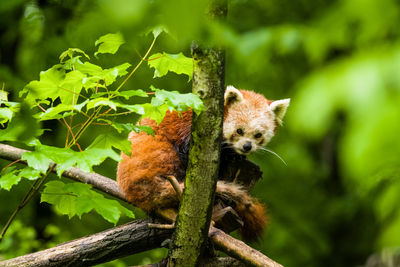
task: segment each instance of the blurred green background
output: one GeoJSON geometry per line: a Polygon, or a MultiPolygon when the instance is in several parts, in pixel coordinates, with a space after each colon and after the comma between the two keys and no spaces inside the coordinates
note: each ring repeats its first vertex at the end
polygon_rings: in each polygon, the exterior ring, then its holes
{"type": "MultiPolygon", "coordinates": [[[[260,243],[251,245],[285,266],[359,266],[364,264],[370,255],[388,248],[400,247],[400,29],[400,1],[390,0],[229,0],[227,22],[218,24],[206,22],[204,12],[208,1],[160,0],[39,0],[35,1],[15,0],[0,0],[0,86],[10,93],[10,101],[20,101],[17,94],[28,82],[39,78],[39,72],[57,63],[59,54],[70,47],[78,47],[93,55],[95,39],[107,33],[122,32],[127,42],[116,55],[104,55],[95,60],[105,68],[126,62],[135,65],[151,43],[153,37],[142,34],[149,28],[162,23],[169,28],[170,35],[161,34],[152,52],[183,53],[189,57],[191,40],[226,46],[226,83],[263,93],[270,99],[292,98],[284,125],[268,146],[286,160],[287,166],[271,154],[258,153],[250,157],[263,169],[264,177],[255,187],[254,194],[268,206],[270,221],[268,229],[260,243]]],[[[71,220],[55,213],[50,205],[39,202],[38,196],[20,214],[0,246],[0,257],[8,258],[49,247],[62,242],[113,227],[94,212],[71,220]]],[[[190,90],[191,85],[183,75],[169,74],[165,77],[153,79],[153,70],[144,64],[125,87],[131,89],[148,88],[152,84],[157,87],[185,92],[190,90]]],[[[4,224],[31,184],[25,180],[9,192],[0,190],[0,227],[4,224]]],[[[160,249],[108,263],[102,266],[123,266],[156,262],[166,255],[166,249],[160,249]]],[[[65,130],[55,123],[42,126],[56,130],[45,135],[44,143],[62,147],[65,130]]],[[[109,160],[95,170],[115,179],[116,163],[109,160]]],[[[94,128],[82,142],[90,143],[96,133],[94,128]]],[[[9,163],[0,159],[1,168],[9,163]]]]}

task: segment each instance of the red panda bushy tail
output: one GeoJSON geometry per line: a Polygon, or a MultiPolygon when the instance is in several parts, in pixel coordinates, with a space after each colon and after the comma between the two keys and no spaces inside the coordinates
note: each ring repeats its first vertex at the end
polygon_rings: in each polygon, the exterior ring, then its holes
{"type": "Polygon", "coordinates": [[[234,203],[233,207],[243,221],[244,225],[240,230],[240,233],[243,239],[247,241],[255,241],[262,236],[265,227],[267,222],[267,219],[264,206],[256,199],[250,196],[246,190],[239,185],[231,183],[219,181],[217,184],[216,194],[220,197],[234,203]]]}

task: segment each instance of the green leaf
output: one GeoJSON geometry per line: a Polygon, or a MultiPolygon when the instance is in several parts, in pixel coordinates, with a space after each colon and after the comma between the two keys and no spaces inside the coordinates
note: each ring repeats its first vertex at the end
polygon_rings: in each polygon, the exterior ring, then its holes
{"type": "MultiPolygon", "coordinates": [[[[112,68],[108,69],[105,70],[105,73],[109,73],[114,77],[120,77],[124,76],[129,73],[128,72],[127,69],[132,65],[129,63],[123,63],[123,64],[116,66],[112,68]]],[[[105,76],[107,77],[106,74],[105,76]]]]}
{"type": "Polygon", "coordinates": [[[0,188],[4,189],[8,191],[10,190],[13,185],[18,184],[21,179],[21,178],[18,174],[17,176],[18,170],[14,169],[17,167],[13,166],[12,166],[8,168],[7,169],[0,177],[0,188]]]}
{"type": "Polygon", "coordinates": [[[132,123],[119,123],[112,121],[103,119],[99,119],[98,121],[102,121],[107,123],[112,127],[118,131],[118,133],[128,134],[133,131],[137,133],[142,132],[144,132],[150,135],[154,135],[154,133],[153,129],[149,126],[142,126],[136,125],[132,123]]]}
{"type": "MultiPolygon", "coordinates": [[[[127,138],[126,134],[118,134],[110,132],[106,132],[105,134],[101,134],[95,138],[95,139],[92,143],[87,149],[87,150],[92,151],[96,149],[107,150],[112,150],[112,147],[116,148],[122,151],[126,154],[129,155],[131,152],[131,144],[127,138]]],[[[116,154],[113,158],[114,160],[119,161],[120,157],[116,154]]]]}
{"type": "MultiPolygon", "coordinates": [[[[16,105],[9,108],[14,111],[12,119],[9,121],[6,129],[0,129],[0,141],[17,141],[26,143],[31,141],[33,137],[40,136],[43,132],[39,127],[37,120],[33,118],[31,114],[31,110],[25,105],[16,105]]],[[[6,103],[11,103],[10,101],[6,103]]]]}
{"type": "Polygon", "coordinates": [[[15,165],[10,167],[8,168],[7,169],[3,175],[1,175],[0,180],[0,188],[2,188],[8,191],[15,185],[19,183],[22,178],[25,178],[29,180],[35,180],[39,178],[40,176],[40,171],[34,169],[30,167],[26,167],[22,169],[16,169],[15,165]]]}
{"type": "Polygon", "coordinates": [[[4,105],[9,107],[12,108],[13,112],[14,111],[20,110],[19,109],[21,105],[19,102],[4,101],[0,100],[0,104],[4,104],[4,105]]]}
{"type": "Polygon", "coordinates": [[[65,70],[74,70],[76,65],[81,64],[85,64],[80,60],[81,56],[74,56],[76,57],[72,57],[72,58],[65,61],[62,66],[65,70]]]}
{"type": "Polygon", "coordinates": [[[45,154],[40,151],[30,151],[22,154],[21,159],[27,161],[28,165],[29,166],[36,170],[41,171],[39,172],[45,173],[47,170],[51,161],[51,159],[45,154]]]}
{"type": "Polygon", "coordinates": [[[134,96],[143,97],[148,97],[147,93],[144,91],[140,89],[136,90],[132,90],[117,92],[119,93],[118,95],[123,97],[127,100],[132,97],[134,96]]]}
{"type": "Polygon", "coordinates": [[[167,91],[155,88],[152,85],[151,88],[155,93],[155,97],[152,98],[151,103],[141,104],[144,109],[144,113],[141,118],[149,117],[150,119],[155,120],[157,124],[161,123],[164,117],[167,110],[175,110],[179,112],[188,110],[188,106],[189,107],[198,114],[205,108],[201,100],[197,95],[190,93],[185,94],[181,94],[176,91],[167,91]]]}
{"type": "Polygon", "coordinates": [[[45,172],[47,169],[51,161],[57,164],[57,173],[60,177],[65,170],[75,166],[86,172],[92,172],[92,167],[100,164],[108,157],[109,157],[116,161],[120,161],[120,156],[115,151],[110,148],[99,147],[91,147],[81,152],[78,152],[68,148],[61,148],[39,144],[35,147],[35,151],[26,152],[22,155],[22,159],[27,161],[29,166],[40,171],[45,172]]]}
{"type": "Polygon", "coordinates": [[[96,46],[100,44],[100,45],[97,52],[95,52],[95,56],[97,56],[97,54],[101,54],[108,53],[115,54],[123,43],[125,43],[124,39],[121,33],[117,33],[113,34],[107,34],[103,36],[100,37],[95,43],[96,46]]]}
{"type": "Polygon", "coordinates": [[[64,94],[70,94],[70,92],[65,91],[61,90],[59,86],[65,77],[65,70],[59,67],[61,65],[56,65],[51,68],[47,70],[40,73],[40,81],[32,81],[24,87],[24,89],[19,93],[20,97],[26,93],[27,93],[25,100],[31,105],[35,105],[35,99],[45,99],[49,98],[53,100],[60,96],[64,94]]]}
{"type": "Polygon", "coordinates": [[[70,183],[66,184],[60,181],[52,181],[47,183],[41,197],[41,202],[46,202],[54,205],[57,211],[62,214],[67,215],[71,218],[76,215],[80,218],[84,214],[94,210],[109,222],[116,224],[122,213],[129,217],[134,218],[134,214],[129,210],[122,206],[118,201],[105,198],[103,195],[92,190],[90,185],[81,183],[70,183]]]}
{"type": "MultiPolygon", "coordinates": [[[[110,158],[116,161],[120,161],[120,155],[116,153],[113,149],[109,148],[93,147],[92,148],[88,148],[85,150],[81,152],[75,152],[75,156],[74,163],[75,163],[77,167],[86,172],[92,172],[92,166],[96,166],[101,164],[106,158],[110,158]]],[[[114,145],[119,147],[119,144],[114,145]]]]}
{"type": "Polygon", "coordinates": [[[58,119],[71,115],[71,111],[75,111],[80,112],[83,107],[88,103],[88,100],[85,101],[77,105],[74,105],[60,104],[55,107],[50,108],[46,110],[46,112],[40,114],[38,118],[42,121],[45,120],[58,119]],[[64,112],[65,112],[68,111],[67,113],[63,113],[64,112]],[[60,113],[62,113],[64,114],[60,114],[60,113]]]}
{"type": "Polygon", "coordinates": [[[186,57],[181,53],[177,54],[168,54],[164,52],[162,54],[160,53],[155,54],[150,57],[148,63],[149,66],[155,69],[154,77],[161,77],[165,75],[170,71],[174,72],[178,74],[184,74],[188,75],[190,81],[192,77],[193,73],[193,59],[186,57]]]}
{"type": "Polygon", "coordinates": [[[142,104],[142,106],[144,109],[144,113],[142,116],[142,118],[146,118],[148,117],[153,120],[156,121],[157,124],[160,124],[165,116],[167,110],[168,112],[169,108],[167,104],[164,104],[159,106],[155,106],[149,103],[144,103],[146,104],[142,104]]]}
{"type": "Polygon", "coordinates": [[[199,113],[204,110],[204,106],[201,100],[197,95],[190,93],[182,94],[176,91],[168,91],[160,89],[155,88],[151,85],[151,89],[156,92],[154,97],[151,102],[153,105],[158,106],[164,104],[164,103],[168,105],[170,109],[174,109],[178,111],[186,111],[189,106],[194,112],[199,113]]]}
{"type": "Polygon", "coordinates": [[[60,83],[60,87],[64,92],[60,96],[61,102],[65,104],[75,104],[77,101],[83,85],[86,75],[85,75],[79,71],[75,70],[67,73],[64,80],[60,83]]]}
{"type": "Polygon", "coordinates": [[[60,57],[59,57],[61,64],[64,61],[65,57],[69,56],[71,60],[72,59],[75,58],[72,56],[76,53],[79,53],[84,55],[86,58],[90,59],[90,57],[82,50],[78,48],[69,48],[69,49],[61,53],[60,57]]]}
{"type": "Polygon", "coordinates": [[[122,108],[134,112],[138,114],[144,114],[144,109],[141,104],[130,105],[107,99],[109,98],[100,97],[90,100],[87,105],[87,110],[89,110],[98,106],[107,106],[115,110],[118,108],[122,108]]]}
{"type": "MultiPolygon", "coordinates": [[[[104,80],[106,85],[110,85],[115,81],[117,77],[121,77],[127,74],[127,69],[131,66],[129,63],[125,63],[114,67],[113,68],[105,69],[103,70],[100,66],[87,62],[82,63],[84,64],[76,64],[75,66],[76,70],[93,77],[86,78],[89,79],[93,79],[93,78],[97,79],[96,84],[98,80],[104,80]]],[[[84,80],[84,84],[86,85],[87,80],[84,80]]]]}
{"type": "Polygon", "coordinates": [[[113,109],[114,110],[116,110],[119,103],[113,101],[103,97],[99,97],[89,101],[89,102],[87,106],[87,110],[93,109],[94,108],[98,106],[107,106],[113,109]]]}
{"type": "Polygon", "coordinates": [[[81,152],[77,152],[70,149],[65,148],[61,148],[49,147],[45,153],[57,164],[57,173],[60,177],[64,171],[70,168],[75,166],[86,172],[92,172],[92,167],[101,164],[108,156],[116,160],[120,157],[113,151],[101,149],[89,151],[87,150],[81,152]]]}
{"type": "Polygon", "coordinates": [[[105,81],[106,85],[109,85],[115,82],[116,78],[124,76],[128,73],[127,70],[131,65],[132,64],[126,63],[125,63],[109,69],[104,69],[101,75],[102,75],[101,78],[102,79],[105,81]]]}
{"type": "Polygon", "coordinates": [[[149,30],[153,33],[154,38],[157,38],[162,32],[169,33],[167,28],[163,25],[158,25],[153,28],[149,30]]]}
{"type": "Polygon", "coordinates": [[[109,95],[113,97],[117,97],[119,96],[123,97],[127,100],[132,97],[134,96],[143,97],[148,97],[147,93],[144,91],[140,89],[136,90],[120,91],[116,91],[102,92],[96,93],[91,95],[91,98],[97,98],[105,95],[109,95]]]}
{"type": "Polygon", "coordinates": [[[79,71],[85,74],[86,74],[100,78],[102,77],[102,74],[103,70],[100,66],[93,64],[89,62],[85,62],[82,64],[76,64],[75,68],[79,71]]]}
{"type": "Polygon", "coordinates": [[[6,123],[7,121],[11,120],[11,119],[13,115],[13,111],[12,113],[11,109],[7,108],[0,108],[0,124],[6,123]]]}
{"type": "Polygon", "coordinates": [[[80,184],[76,183],[66,184],[60,181],[53,181],[46,183],[45,188],[41,195],[41,202],[46,202],[54,205],[56,210],[61,214],[68,215],[70,219],[76,215],[79,217],[84,213],[90,212],[91,208],[90,206],[80,206],[80,209],[77,209],[77,201],[78,195],[83,195],[86,191],[90,190],[91,186],[87,184],[80,184]]]}
{"type": "Polygon", "coordinates": [[[133,126],[129,127],[130,130],[136,132],[136,133],[143,132],[147,133],[149,135],[154,135],[154,131],[150,126],[146,126],[132,125],[133,126]]]}
{"type": "Polygon", "coordinates": [[[29,180],[35,180],[39,178],[41,173],[39,170],[32,168],[28,166],[20,170],[19,176],[20,174],[20,176],[29,180]]]}

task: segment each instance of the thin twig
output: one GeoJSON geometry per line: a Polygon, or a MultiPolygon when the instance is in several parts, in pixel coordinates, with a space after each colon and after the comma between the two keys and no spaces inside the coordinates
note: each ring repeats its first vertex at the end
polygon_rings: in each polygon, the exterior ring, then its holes
{"type": "Polygon", "coordinates": [[[174,176],[170,175],[171,176],[167,176],[168,181],[170,182],[177,194],[179,201],[183,200],[182,199],[182,195],[183,193],[182,188],[178,181],[177,180],[174,176]]]}
{"type": "Polygon", "coordinates": [[[36,180],[34,184],[14,211],[3,228],[0,234],[0,242],[1,242],[8,229],[13,221],[16,217],[20,210],[24,208],[26,205],[33,197],[43,184],[46,179],[53,170],[55,167],[54,163],[53,165],[49,167],[48,171],[43,175],[42,173],[42,177],[36,180]]]}
{"type": "Polygon", "coordinates": [[[154,229],[174,229],[175,227],[175,225],[173,224],[162,224],[148,223],[148,227],[154,229]]]}
{"type": "Polygon", "coordinates": [[[17,163],[21,161],[21,159],[18,159],[16,160],[11,163],[7,165],[3,168],[2,169],[0,172],[0,175],[3,174],[4,171],[8,168],[17,163]]]}
{"type": "MultiPolygon", "coordinates": [[[[68,137],[70,133],[72,137],[74,142],[76,143],[76,138],[73,132],[71,127],[70,126],[66,121],[65,118],[62,118],[64,123],[67,128],[67,139],[68,141],[68,137]]],[[[66,147],[68,145],[67,143],[66,147]]],[[[71,117],[72,119],[72,116],[71,117]]],[[[71,124],[72,126],[72,123],[71,124]]]]}
{"type": "Polygon", "coordinates": [[[125,115],[133,113],[135,113],[135,111],[129,111],[125,112],[118,113],[106,114],[101,114],[101,116],[114,116],[125,115]]]}
{"type": "Polygon", "coordinates": [[[70,147],[76,143],[76,142],[91,123],[97,116],[101,109],[101,107],[100,107],[95,111],[94,111],[90,117],[89,117],[78,131],[76,134],[76,139],[71,142],[67,147],[70,147]]]}
{"type": "Polygon", "coordinates": [[[108,113],[113,109],[111,108],[108,109],[108,110],[101,114],[99,114],[97,118],[99,118],[106,115],[108,113]]]}
{"type": "Polygon", "coordinates": [[[152,49],[155,43],[157,38],[154,38],[149,48],[144,56],[136,66],[129,74],[125,79],[115,91],[115,92],[119,91],[119,90],[127,81],[136,71],[140,66],[146,58],[152,49]]]}

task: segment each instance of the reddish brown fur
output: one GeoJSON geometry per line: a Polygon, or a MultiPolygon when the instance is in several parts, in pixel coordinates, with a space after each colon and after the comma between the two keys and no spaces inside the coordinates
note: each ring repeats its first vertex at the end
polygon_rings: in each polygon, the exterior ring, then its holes
{"type": "Polygon", "coordinates": [[[246,190],[239,185],[220,181],[217,184],[216,194],[228,199],[236,204],[234,208],[235,210],[243,221],[244,225],[240,230],[241,236],[247,241],[254,241],[258,239],[262,235],[267,222],[267,219],[264,205],[263,205],[256,199],[252,197],[248,194],[246,190]]]}
{"type": "Polygon", "coordinates": [[[180,116],[177,112],[172,112],[167,111],[166,115],[162,122],[157,126],[156,122],[147,118],[141,121],[141,125],[146,125],[152,127],[156,135],[162,136],[166,138],[169,142],[175,144],[180,145],[180,144],[186,136],[190,136],[191,125],[192,117],[192,110],[181,112],[180,116]]]}
{"type": "MultiPolygon", "coordinates": [[[[179,157],[176,147],[187,141],[186,139],[190,137],[190,131],[192,115],[192,111],[182,112],[180,116],[177,112],[167,113],[162,123],[158,126],[153,120],[147,119],[143,119],[140,125],[147,125],[153,128],[154,132],[154,137],[145,133],[131,133],[129,139],[132,144],[132,153],[130,157],[126,155],[122,154],[122,161],[118,164],[117,178],[117,182],[125,194],[127,199],[134,205],[149,213],[158,209],[173,208],[177,208],[179,204],[176,193],[165,177],[172,174],[180,180],[184,179],[184,168],[179,157]]],[[[266,221],[264,209],[263,205],[256,200],[250,197],[247,192],[236,185],[219,182],[217,186],[217,193],[229,198],[236,203],[235,209],[244,222],[244,228],[240,231],[246,240],[254,240],[262,234],[266,221]]],[[[254,99],[254,105],[258,105],[260,100],[254,99]]]]}
{"type": "Polygon", "coordinates": [[[157,208],[170,207],[178,207],[178,201],[174,190],[170,184],[165,178],[166,175],[174,175],[180,167],[180,162],[175,150],[172,145],[161,136],[151,136],[144,133],[132,134],[130,140],[132,144],[132,157],[122,154],[122,160],[118,166],[117,176],[119,185],[124,192],[128,201],[148,212],[152,211],[157,208]]]}
{"type": "Polygon", "coordinates": [[[236,210],[239,215],[242,219],[244,223],[243,227],[240,230],[241,235],[244,240],[251,241],[255,241],[262,236],[265,227],[267,223],[267,219],[264,205],[257,200],[253,198],[251,205],[247,206],[237,206],[236,210]]]}

